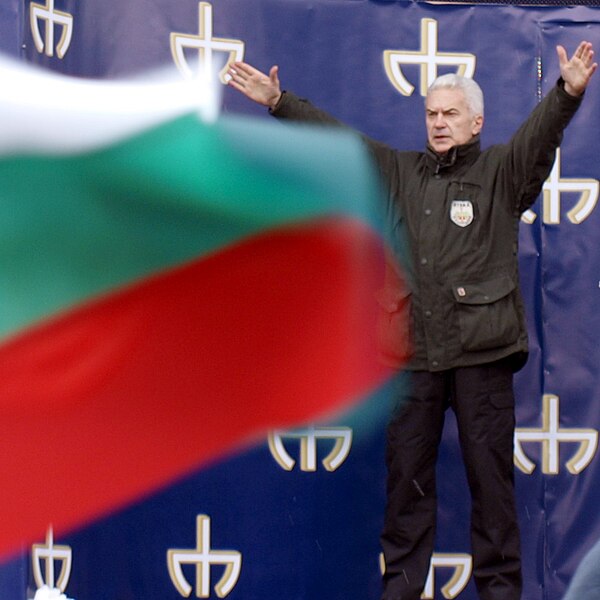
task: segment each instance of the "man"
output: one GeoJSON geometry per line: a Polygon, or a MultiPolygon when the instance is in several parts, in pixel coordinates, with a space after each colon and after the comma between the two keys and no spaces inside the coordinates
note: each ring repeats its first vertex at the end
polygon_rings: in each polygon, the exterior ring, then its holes
{"type": "MultiPolygon", "coordinates": [[[[414,353],[409,366],[410,385],[402,394],[388,426],[386,460],[388,469],[387,502],[382,541],[386,565],[383,600],[420,600],[434,544],[436,513],[435,465],[447,406],[456,413],[460,442],[472,499],[471,536],[475,581],[481,600],[519,600],[522,586],[518,524],[515,506],[513,460],[514,410],[513,373],[524,365],[527,357],[527,333],[519,283],[517,254],[518,228],[521,214],[533,204],[551,170],[562,134],[581,102],[581,97],[597,67],[591,43],[581,42],[570,60],[562,46],[557,47],[561,78],[508,142],[481,151],[479,137],[484,121],[483,96],[476,82],[454,75],[441,76],[430,86],[424,106],[428,145],[425,152],[401,152],[366,138],[389,191],[387,212],[392,232],[402,227],[407,233],[412,255],[411,292],[411,319],[414,353]]],[[[334,124],[335,119],[280,87],[277,66],[267,75],[240,61],[231,65],[231,86],[269,109],[275,117],[334,124]]],[[[402,305],[400,296],[387,303],[391,313],[402,305]]]]}

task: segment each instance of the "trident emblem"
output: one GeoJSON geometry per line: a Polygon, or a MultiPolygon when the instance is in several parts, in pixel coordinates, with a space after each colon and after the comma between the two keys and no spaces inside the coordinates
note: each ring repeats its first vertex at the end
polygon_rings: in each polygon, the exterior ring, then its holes
{"type": "Polygon", "coordinates": [[[384,50],[384,63],[386,74],[396,89],[404,96],[411,96],[415,88],[406,78],[402,71],[401,65],[420,65],[420,94],[425,98],[429,87],[437,77],[437,66],[456,66],[458,75],[472,78],[475,71],[476,59],[475,55],[467,53],[448,53],[438,52],[438,24],[435,19],[423,18],[421,22],[421,49],[417,51],[406,51],[384,50]]]}
{"type": "Polygon", "coordinates": [[[472,569],[472,557],[467,554],[448,554],[436,553],[432,555],[428,576],[425,587],[421,598],[425,600],[434,598],[435,580],[435,570],[438,568],[451,568],[453,572],[452,576],[441,589],[443,597],[449,600],[456,598],[464,589],[469,581],[472,569]]]}
{"type": "Polygon", "coordinates": [[[268,438],[268,444],[272,455],[280,466],[285,470],[290,471],[294,468],[296,462],[288,453],[283,443],[283,438],[292,438],[300,440],[300,467],[302,471],[313,472],[317,467],[317,440],[322,439],[331,439],[336,441],[330,453],[321,461],[327,471],[333,471],[340,467],[346,459],[351,449],[352,439],[352,430],[346,427],[310,427],[305,430],[293,433],[271,432],[268,438]]]}
{"type": "Polygon", "coordinates": [[[219,598],[227,596],[236,585],[240,574],[242,557],[238,551],[219,551],[211,550],[210,528],[210,518],[206,515],[197,515],[196,548],[191,550],[171,549],[167,551],[167,564],[170,577],[179,594],[184,597],[189,597],[193,589],[186,579],[181,566],[187,564],[196,566],[196,597],[201,598],[210,598],[210,565],[225,565],[225,572],[214,588],[219,598]]]}
{"type": "Polygon", "coordinates": [[[543,425],[541,429],[529,428],[516,428],[514,439],[514,463],[522,471],[527,474],[531,474],[535,469],[535,464],[527,457],[522,447],[522,442],[540,442],[542,446],[542,473],[555,475],[559,473],[559,445],[564,442],[574,442],[579,444],[579,449],[575,454],[566,464],[568,471],[574,475],[581,473],[590,463],[596,453],[598,442],[598,431],[591,429],[573,429],[559,428],[559,397],[545,393],[543,397],[543,404],[542,415],[543,425]]]}
{"type": "MultiPolygon", "coordinates": [[[[553,225],[560,223],[561,193],[575,193],[579,194],[579,200],[567,213],[567,217],[571,223],[578,225],[590,216],[598,201],[600,185],[597,179],[576,178],[570,179],[561,177],[561,162],[560,147],[556,152],[556,158],[551,172],[543,187],[543,223],[553,225]]],[[[529,208],[521,217],[524,223],[532,224],[538,216],[529,208]]]]}
{"type": "Polygon", "coordinates": [[[33,575],[36,584],[39,590],[45,586],[51,589],[57,589],[64,593],[70,577],[72,562],[72,551],[69,546],[55,545],[53,537],[53,531],[50,527],[47,532],[45,544],[32,544],[32,561],[33,575]],[[55,561],[59,561],[62,565],[58,576],[55,580],[55,561]],[[41,566],[43,561],[46,565],[43,573],[41,566]]]}
{"type": "Polygon", "coordinates": [[[31,3],[30,8],[30,24],[33,40],[36,48],[39,53],[45,52],[46,56],[53,57],[55,44],[54,29],[55,25],[62,27],[61,37],[56,45],[56,53],[59,59],[63,58],[68,50],[71,42],[73,27],[73,17],[68,13],[56,10],[54,7],[54,0],[46,0],[46,4],[31,3]],[[45,25],[45,34],[43,38],[39,28],[39,21],[43,21],[45,25]]]}
{"type": "MultiPolygon", "coordinates": [[[[452,575],[441,588],[442,596],[448,600],[456,598],[464,590],[468,583],[472,572],[472,558],[470,554],[454,553],[433,553],[431,557],[426,583],[422,594],[421,595],[421,600],[430,600],[434,598],[435,594],[435,572],[437,568],[452,569],[452,575]]],[[[383,552],[379,555],[381,573],[385,574],[385,562],[383,552]]]]}
{"type": "Polygon", "coordinates": [[[212,5],[207,2],[199,2],[199,34],[195,35],[176,33],[171,33],[170,38],[171,52],[176,65],[186,78],[193,78],[194,74],[187,61],[184,50],[188,49],[197,50],[199,57],[201,70],[210,75],[213,71],[213,52],[224,52],[229,55],[219,74],[222,83],[227,83],[229,78],[227,72],[230,62],[243,60],[244,52],[244,43],[239,40],[213,37],[213,20],[212,5]]]}

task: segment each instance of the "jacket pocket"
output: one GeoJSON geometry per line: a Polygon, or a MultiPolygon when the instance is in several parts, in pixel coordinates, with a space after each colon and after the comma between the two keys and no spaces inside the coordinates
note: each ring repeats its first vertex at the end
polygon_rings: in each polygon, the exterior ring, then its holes
{"type": "Polygon", "coordinates": [[[520,330],[518,317],[513,293],[516,287],[514,282],[508,275],[504,275],[484,282],[453,285],[453,293],[458,309],[462,348],[466,351],[480,351],[503,347],[515,342],[518,338],[520,330]]]}

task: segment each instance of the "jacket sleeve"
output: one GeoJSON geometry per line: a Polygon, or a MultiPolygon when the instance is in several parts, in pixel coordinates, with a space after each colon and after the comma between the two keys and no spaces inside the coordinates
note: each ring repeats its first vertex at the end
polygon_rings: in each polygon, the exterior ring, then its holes
{"type": "Polygon", "coordinates": [[[534,203],[551,171],[555,158],[556,150],[562,141],[564,130],[571,120],[580,104],[583,97],[571,97],[564,89],[564,82],[560,78],[556,86],[547,94],[513,136],[508,145],[507,161],[514,191],[515,209],[521,214],[534,203]]]}
{"type": "MultiPolygon", "coordinates": [[[[385,319],[380,320],[379,339],[382,355],[388,363],[395,361],[399,364],[405,361],[409,351],[407,346],[402,346],[403,340],[406,341],[406,336],[396,339],[396,346],[392,348],[388,341],[386,350],[386,337],[393,337],[392,331],[396,328],[402,329],[407,318],[408,302],[408,284],[403,288],[402,282],[410,281],[409,251],[405,244],[406,235],[403,230],[399,235],[399,230],[404,226],[399,216],[399,208],[396,199],[399,182],[401,176],[397,151],[358,132],[372,155],[387,193],[386,203],[384,207],[386,228],[385,236],[391,249],[391,254],[387,257],[386,280],[380,301],[383,316],[386,305],[390,303],[396,307],[391,311],[395,316],[388,315],[389,320],[388,327],[383,326],[385,319]],[[406,269],[401,277],[391,278],[390,259],[395,254],[397,265],[406,264],[406,269]]],[[[300,98],[291,92],[284,92],[277,106],[268,110],[275,118],[352,129],[324,111],[314,106],[310,101],[300,98]]]]}
{"type": "MultiPolygon", "coordinates": [[[[300,98],[290,91],[284,91],[277,106],[269,110],[270,114],[279,119],[287,119],[302,122],[340,127],[351,129],[351,128],[322,110],[313,105],[309,100],[300,98]]],[[[376,162],[380,175],[387,186],[389,191],[391,181],[398,178],[398,168],[396,158],[397,152],[390,147],[358,132],[376,162]]]]}

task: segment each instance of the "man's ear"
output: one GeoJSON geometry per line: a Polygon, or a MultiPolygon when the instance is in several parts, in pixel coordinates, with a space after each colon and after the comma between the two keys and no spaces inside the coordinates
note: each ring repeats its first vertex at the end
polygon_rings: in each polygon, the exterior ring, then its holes
{"type": "Polygon", "coordinates": [[[480,133],[483,127],[484,119],[483,115],[479,115],[474,118],[472,133],[474,136],[480,133]]]}

